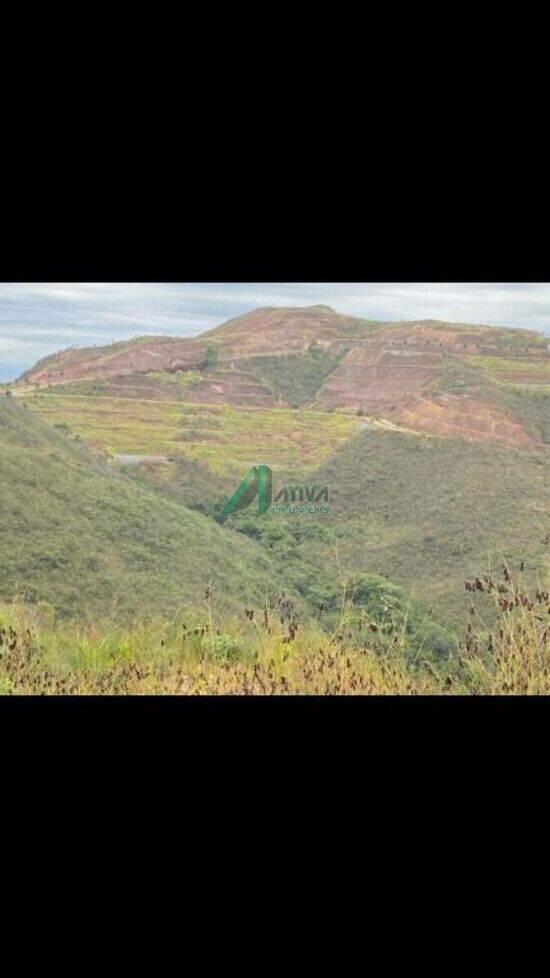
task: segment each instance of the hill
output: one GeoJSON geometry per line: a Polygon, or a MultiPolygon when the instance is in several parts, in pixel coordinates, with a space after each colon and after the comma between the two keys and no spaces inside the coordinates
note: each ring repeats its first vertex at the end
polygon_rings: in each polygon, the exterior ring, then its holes
{"type": "MultiPolygon", "coordinates": [[[[301,620],[319,616],[317,604],[320,597],[326,603],[320,627],[332,631],[339,622],[343,595],[330,563],[319,569],[313,554],[301,556],[301,546],[287,550],[288,534],[250,534],[246,525],[227,526],[180,503],[173,486],[169,494],[160,483],[154,488],[133,472],[132,466],[120,468],[101,456],[94,455],[62,424],[55,428],[9,396],[0,398],[0,544],[3,556],[0,566],[0,603],[21,599],[40,610],[94,625],[165,618],[187,614],[194,620],[214,612],[220,620],[230,615],[243,619],[245,607],[277,609],[278,597],[287,595],[279,611],[271,611],[277,621],[299,612],[301,620]]],[[[417,601],[411,607],[407,594],[390,582],[369,574],[355,577],[353,587],[359,617],[366,609],[373,619],[386,622],[385,610],[388,602],[399,616],[399,627],[408,615],[407,648],[411,653],[422,648],[424,655],[436,655],[453,647],[453,637],[417,601]]],[[[197,494],[196,508],[208,508],[204,485],[221,494],[226,484],[219,478],[212,483],[192,463],[180,473],[197,494]]]]}
{"type": "Polygon", "coordinates": [[[429,656],[424,642],[415,650],[410,647],[410,620],[394,613],[396,592],[385,587],[384,596],[393,606],[390,616],[372,616],[372,582],[365,583],[358,596],[364,608],[354,607],[340,617],[335,628],[327,630],[312,622],[281,621],[267,609],[248,609],[248,614],[225,622],[205,613],[192,629],[180,617],[172,621],[134,624],[130,627],[98,625],[75,627],[73,622],[57,621],[40,609],[19,603],[0,609],[0,693],[21,695],[92,694],[211,694],[450,695],[548,695],[550,691],[550,645],[547,641],[549,592],[529,593],[517,568],[506,568],[500,575],[478,579],[481,590],[468,581],[475,593],[465,636],[455,647],[455,655],[429,656]],[[495,627],[489,632],[475,608],[480,597],[491,599],[496,609],[495,627]]]}
{"type": "MultiPolygon", "coordinates": [[[[189,519],[189,508],[218,519],[224,501],[251,465],[261,460],[269,464],[279,485],[286,481],[329,483],[332,509],[322,523],[257,516],[252,510],[231,517],[222,528],[212,520],[201,523],[201,534],[213,528],[253,547],[249,554],[263,553],[311,608],[317,600],[334,608],[340,586],[338,562],[345,576],[380,575],[432,607],[439,620],[455,625],[467,604],[462,579],[502,559],[525,563],[527,578],[535,583],[546,574],[544,546],[549,489],[550,387],[547,341],[537,333],[493,327],[431,321],[384,323],[344,316],[326,307],[256,309],[192,340],[145,337],[103,348],[67,351],[41,362],[13,387],[14,394],[45,420],[76,435],[103,458],[96,459],[104,478],[117,479],[148,499],[174,503],[189,519]]],[[[226,536],[212,538],[213,563],[227,563],[226,536]]],[[[201,548],[211,560],[210,544],[198,542],[192,553],[201,548]]]]}
{"type": "MultiPolygon", "coordinates": [[[[548,547],[544,545],[550,508],[549,461],[547,451],[518,452],[501,445],[422,436],[411,437],[401,432],[365,431],[344,446],[315,473],[315,481],[330,484],[335,537],[342,565],[350,571],[371,571],[392,578],[435,610],[439,619],[456,624],[469,605],[462,581],[483,571],[500,569],[504,561],[518,568],[522,563],[527,586],[548,586],[548,547]]],[[[318,542],[315,546],[317,560],[324,558],[318,542]]]]}
{"type": "Polygon", "coordinates": [[[192,339],[145,337],[105,347],[69,350],[45,359],[21,377],[15,386],[18,391],[48,387],[83,396],[93,395],[251,408],[308,407],[321,411],[346,411],[386,420],[410,430],[476,441],[492,441],[522,448],[536,446],[545,440],[542,428],[543,400],[550,387],[548,344],[542,335],[528,331],[432,321],[383,323],[340,315],[325,305],[301,308],[268,308],[255,310],[192,339]]]}
{"type": "Polygon", "coordinates": [[[8,601],[18,592],[33,600],[47,602],[62,613],[91,618],[141,618],[153,614],[172,614],[180,608],[203,603],[206,586],[211,582],[216,603],[230,610],[241,608],[245,600],[264,600],[266,592],[282,587],[276,566],[253,542],[131,479],[91,453],[65,431],[54,429],[13,398],[1,397],[0,402],[0,542],[0,597],[8,601]]]}

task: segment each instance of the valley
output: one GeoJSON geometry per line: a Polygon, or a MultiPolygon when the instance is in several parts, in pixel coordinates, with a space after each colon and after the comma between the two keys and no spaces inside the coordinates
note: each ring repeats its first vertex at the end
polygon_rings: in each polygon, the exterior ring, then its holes
{"type": "Polygon", "coordinates": [[[547,341],[530,331],[433,321],[383,323],[338,314],[327,306],[257,309],[193,338],[143,337],[102,347],[74,348],[46,358],[8,387],[9,396],[0,399],[0,487],[3,515],[0,596],[8,601],[21,586],[34,601],[49,603],[59,615],[117,618],[171,614],[202,601],[210,581],[218,602],[230,614],[282,592],[292,595],[303,615],[317,617],[321,606],[329,628],[337,619],[343,595],[374,596],[370,608],[410,607],[416,635],[426,635],[429,649],[448,653],[469,604],[463,579],[507,563],[524,566],[526,585],[538,587],[548,580],[547,520],[549,509],[550,375],[547,341]],[[222,519],[222,507],[249,468],[260,461],[270,465],[280,484],[303,481],[330,486],[330,512],[314,522],[247,510],[222,519]]]}

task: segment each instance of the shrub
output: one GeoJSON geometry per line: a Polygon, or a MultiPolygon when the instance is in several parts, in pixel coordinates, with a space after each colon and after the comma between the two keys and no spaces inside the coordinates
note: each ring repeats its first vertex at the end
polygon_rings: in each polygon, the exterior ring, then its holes
{"type": "Polygon", "coordinates": [[[238,648],[236,642],[231,636],[224,634],[219,634],[205,640],[209,648],[214,659],[219,662],[226,663],[235,659],[238,655],[238,648]]]}

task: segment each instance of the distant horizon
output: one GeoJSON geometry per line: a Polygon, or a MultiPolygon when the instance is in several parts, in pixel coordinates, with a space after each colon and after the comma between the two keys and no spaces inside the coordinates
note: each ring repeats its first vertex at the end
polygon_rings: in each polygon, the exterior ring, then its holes
{"type": "Polygon", "coordinates": [[[324,305],[341,314],[388,323],[403,321],[438,320],[454,325],[464,324],[522,329],[550,336],[550,283],[494,283],[210,283],[81,283],[0,283],[0,382],[12,381],[42,358],[68,348],[102,346],[143,336],[193,337],[260,307],[294,307],[324,305]]]}

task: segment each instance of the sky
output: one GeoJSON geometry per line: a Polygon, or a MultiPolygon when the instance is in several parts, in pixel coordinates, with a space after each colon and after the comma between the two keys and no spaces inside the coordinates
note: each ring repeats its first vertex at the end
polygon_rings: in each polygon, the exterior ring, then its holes
{"type": "Polygon", "coordinates": [[[463,322],[534,329],[550,335],[550,284],[366,283],[280,283],[76,284],[0,283],[0,382],[13,379],[43,356],[73,346],[100,345],[145,334],[192,336],[260,306],[327,304],[339,312],[371,319],[387,320],[440,319],[451,322],[463,322]]]}

